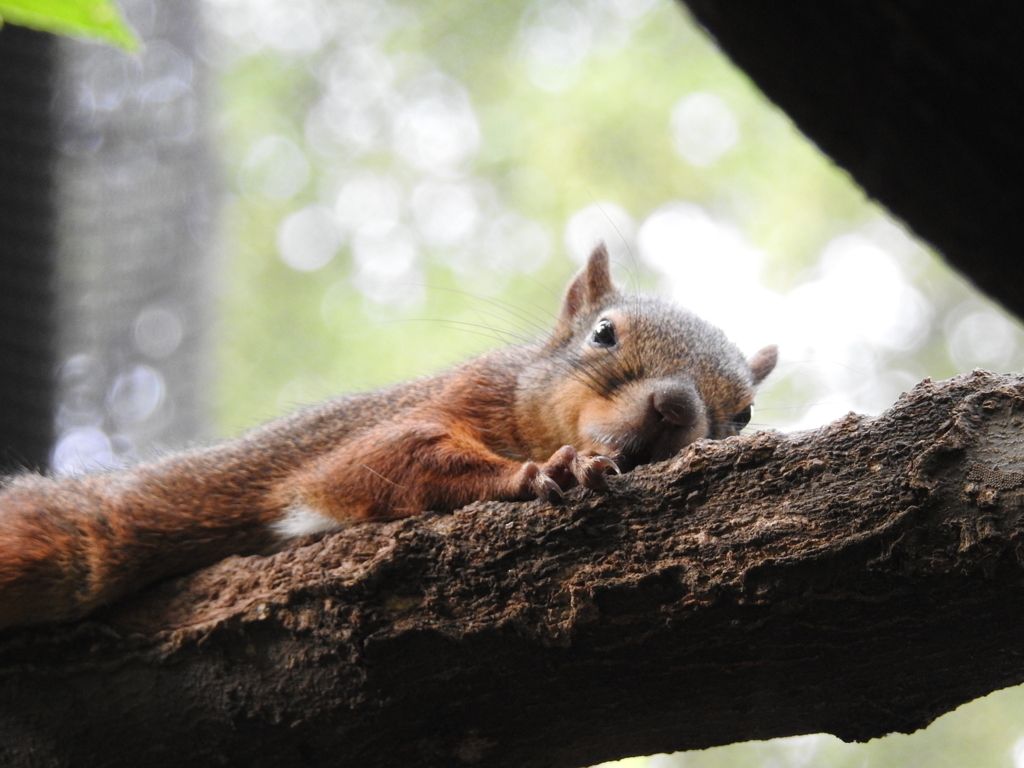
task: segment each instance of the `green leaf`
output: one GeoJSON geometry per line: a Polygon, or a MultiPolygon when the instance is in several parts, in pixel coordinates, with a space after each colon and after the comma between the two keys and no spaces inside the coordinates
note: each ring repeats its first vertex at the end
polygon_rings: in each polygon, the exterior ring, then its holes
{"type": "Polygon", "coordinates": [[[43,31],[64,35],[96,38],[116,45],[126,50],[133,51],[139,47],[139,41],[124,20],[112,0],[0,0],[0,22],[7,22],[43,31]]]}

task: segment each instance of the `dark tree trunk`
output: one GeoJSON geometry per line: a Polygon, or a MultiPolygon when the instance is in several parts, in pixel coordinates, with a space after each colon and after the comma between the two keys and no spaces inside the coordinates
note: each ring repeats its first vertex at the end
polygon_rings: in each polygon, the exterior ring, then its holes
{"type": "Polygon", "coordinates": [[[1024,566],[1024,377],[976,373],[939,384],[923,383],[879,419],[851,416],[819,430],[790,436],[766,433],[692,446],[674,461],[646,467],[613,481],[610,495],[572,492],[566,505],[479,503],[451,515],[362,525],[268,558],[233,558],[196,574],[166,583],[78,624],[8,632],[0,640],[0,764],[7,766],[342,766],[580,766],[627,755],[698,748],[750,739],[819,732],[857,740],[918,728],[965,701],[1024,680],[1024,566]]]}
{"type": "Polygon", "coordinates": [[[8,24],[0,28],[0,475],[25,467],[45,468],[53,437],[54,369],[56,365],[54,291],[55,239],[54,173],[55,151],[51,109],[57,40],[51,36],[8,24]]]}
{"type": "Polygon", "coordinates": [[[1024,235],[1024,111],[1019,103],[1024,89],[1024,6],[1011,0],[977,3],[938,3],[909,0],[830,1],[684,0],[698,21],[708,29],[722,48],[813,142],[850,173],[861,186],[942,253],[951,264],[1016,315],[1024,318],[1024,261],[1018,256],[1024,235]]]}
{"type": "Polygon", "coordinates": [[[149,44],[135,56],[95,43],[62,40],[13,25],[0,27],[0,476],[27,467],[45,469],[52,452],[54,469],[94,468],[151,451],[154,446],[180,446],[206,433],[206,342],[209,319],[212,241],[218,207],[207,122],[207,66],[198,54],[204,37],[196,0],[162,3],[127,0],[122,5],[149,44]]]}

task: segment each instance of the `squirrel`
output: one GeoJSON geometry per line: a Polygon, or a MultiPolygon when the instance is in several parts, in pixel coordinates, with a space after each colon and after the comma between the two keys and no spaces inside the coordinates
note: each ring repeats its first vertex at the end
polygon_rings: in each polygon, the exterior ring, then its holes
{"type": "Polygon", "coordinates": [[[270,554],[302,536],[335,530],[350,522],[405,517],[429,511],[449,512],[477,500],[558,500],[574,485],[605,492],[607,475],[668,458],[697,439],[734,436],[750,421],[754,390],[776,366],[777,347],[767,346],[747,360],[719,329],[662,299],[620,293],[611,280],[607,250],[600,244],[567,288],[553,332],[545,341],[490,352],[439,374],[367,393],[340,397],[275,420],[232,440],[171,455],[127,469],[92,475],[57,477],[25,472],[0,481],[0,628],[77,619],[158,579],[198,569],[230,555],[270,554]]]}

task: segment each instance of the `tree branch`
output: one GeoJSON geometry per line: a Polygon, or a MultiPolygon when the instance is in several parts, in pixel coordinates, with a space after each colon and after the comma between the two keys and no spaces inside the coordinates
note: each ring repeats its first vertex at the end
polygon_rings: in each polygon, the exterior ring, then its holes
{"type": "Polygon", "coordinates": [[[820,430],[788,436],[770,433],[693,445],[677,459],[616,478],[607,497],[577,490],[561,509],[538,503],[478,503],[452,514],[357,526],[271,557],[233,558],[191,576],[167,582],[78,624],[8,632],[0,638],[0,764],[7,766],[211,766],[224,764],[263,766],[580,766],[621,756],[706,747],[743,740],[823,731],[854,741],[918,728],[963,702],[1023,680],[1024,592],[1021,588],[1024,523],[1024,377],[976,373],[939,384],[925,382],[877,420],[852,415],[820,430]]]}

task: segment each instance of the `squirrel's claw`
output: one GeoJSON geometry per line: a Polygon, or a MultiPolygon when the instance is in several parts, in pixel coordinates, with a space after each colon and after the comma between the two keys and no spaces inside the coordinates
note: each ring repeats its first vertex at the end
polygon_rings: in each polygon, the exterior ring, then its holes
{"type": "Polygon", "coordinates": [[[592,458],[593,466],[601,471],[610,470],[617,475],[621,475],[622,472],[614,460],[606,456],[599,455],[592,458]]]}
{"type": "Polygon", "coordinates": [[[537,496],[551,503],[555,503],[561,501],[564,496],[564,492],[557,482],[549,476],[545,474],[539,474],[535,481],[537,488],[537,496]]]}
{"type": "Polygon", "coordinates": [[[617,465],[611,458],[589,451],[577,454],[573,459],[571,465],[571,470],[578,484],[591,490],[603,492],[608,491],[607,474],[611,472],[622,474],[617,465]]]}

